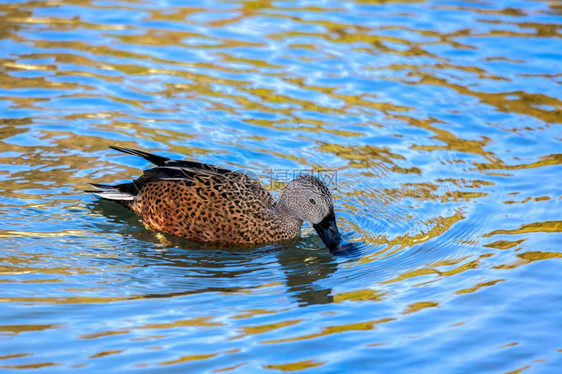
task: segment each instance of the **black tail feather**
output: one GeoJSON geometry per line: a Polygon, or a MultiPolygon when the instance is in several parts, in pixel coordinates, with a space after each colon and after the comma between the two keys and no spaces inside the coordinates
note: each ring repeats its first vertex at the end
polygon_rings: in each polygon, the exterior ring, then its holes
{"type": "Polygon", "coordinates": [[[201,163],[193,161],[179,160],[173,160],[169,158],[148,153],[143,151],[115,146],[108,146],[112,149],[125,153],[141,157],[145,159],[158,166],[171,167],[175,167],[198,170],[203,170],[212,172],[220,174],[228,174],[233,172],[230,170],[221,168],[213,165],[201,163]]]}
{"type": "Polygon", "coordinates": [[[152,154],[142,151],[129,148],[124,148],[116,146],[110,146],[108,147],[117,151],[141,157],[158,166],[165,166],[166,162],[170,160],[169,158],[152,154]]]}

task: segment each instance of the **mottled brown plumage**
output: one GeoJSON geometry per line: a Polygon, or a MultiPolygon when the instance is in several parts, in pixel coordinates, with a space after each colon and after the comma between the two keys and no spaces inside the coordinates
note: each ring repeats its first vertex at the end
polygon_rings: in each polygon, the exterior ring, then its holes
{"type": "Polygon", "coordinates": [[[151,228],[195,241],[236,245],[270,243],[292,239],[299,236],[303,221],[311,222],[329,248],[339,245],[340,239],[336,224],[330,190],[318,179],[309,175],[301,175],[288,184],[278,204],[259,181],[244,174],[210,165],[188,161],[174,160],[132,149],[111,147],[116,150],[142,157],[158,166],[144,171],[142,176],[130,183],[113,186],[93,184],[99,191],[95,191],[100,197],[121,202],[139,216],[151,228]]]}

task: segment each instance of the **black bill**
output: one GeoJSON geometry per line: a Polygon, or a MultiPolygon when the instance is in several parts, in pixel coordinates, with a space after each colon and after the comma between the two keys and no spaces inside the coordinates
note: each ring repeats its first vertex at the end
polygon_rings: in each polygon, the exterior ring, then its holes
{"type": "Polygon", "coordinates": [[[340,244],[342,239],[337,227],[336,222],[335,215],[332,210],[319,224],[312,225],[328,249],[333,250],[337,248],[340,244]]]}

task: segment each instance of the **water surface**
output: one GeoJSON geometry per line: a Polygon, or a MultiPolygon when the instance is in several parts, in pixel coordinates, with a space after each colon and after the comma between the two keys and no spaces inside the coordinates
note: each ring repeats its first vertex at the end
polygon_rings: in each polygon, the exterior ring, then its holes
{"type": "Polygon", "coordinates": [[[180,1],[0,1],[0,368],[58,372],[80,368],[93,371],[266,372],[425,372],[556,373],[562,365],[561,229],[562,7],[558,1],[202,1],[188,5],[180,1]],[[294,174],[311,169],[331,182],[341,232],[359,249],[348,255],[331,255],[308,225],[294,244],[233,249],[199,245],[149,231],[125,208],[81,192],[92,182],[128,181],[148,163],[107,149],[112,144],[254,172],[276,195],[294,174]]]}

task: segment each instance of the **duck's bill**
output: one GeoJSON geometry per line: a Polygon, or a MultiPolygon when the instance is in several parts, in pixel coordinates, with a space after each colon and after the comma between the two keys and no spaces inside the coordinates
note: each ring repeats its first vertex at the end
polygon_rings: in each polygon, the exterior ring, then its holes
{"type": "Polygon", "coordinates": [[[337,227],[334,213],[331,213],[323,219],[320,223],[313,225],[314,228],[328,249],[333,250],[337,248],[341,244],[342,239],[337,227]]]}

